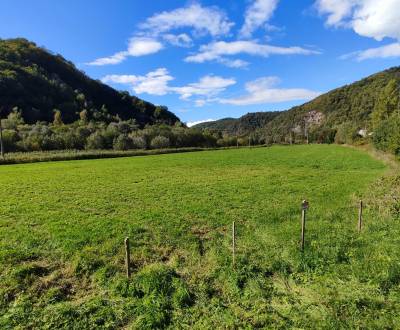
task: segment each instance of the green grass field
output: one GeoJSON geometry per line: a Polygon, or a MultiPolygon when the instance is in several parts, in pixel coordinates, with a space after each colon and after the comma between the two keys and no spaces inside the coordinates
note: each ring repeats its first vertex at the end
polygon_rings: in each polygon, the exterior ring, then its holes
{"type": "Polygon", "coordinates": [[[126,158],[0,166],[0,328],[45,328],[49,329],[132,328],[210,329],[215,328],[394,328],[400,324],[400,225],[392,220],[382,218],[370,208],[365,209],[365,227],[361,234],[357,233],[357,201],[360,196],[368,196],[376,181],[388,168],[362,151],[338,146],[315,145],[228,150],[126,158]],[[303,199],[310,200],[305,253],[299,252],[300,224],[300,204],[303,199]],[[131,281],[125,279],[123,242],[126,236],[130,237],[133,266],[131,281]],[[231,221],[237,224],[237,245],[236,268],[231,266],[231,221]]]}

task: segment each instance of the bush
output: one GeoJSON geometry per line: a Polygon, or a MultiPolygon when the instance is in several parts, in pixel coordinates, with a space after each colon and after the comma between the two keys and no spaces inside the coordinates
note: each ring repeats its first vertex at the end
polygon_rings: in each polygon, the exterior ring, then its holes
{"type": "Polygon", "coordinates": [[[349,121],[338,126],[336,132],[334,142],[340,144],[352,144],[357,138],[357,128],[351,123],[349,121]]]}
{"type": "Polygon", "coordinates": [[[81,127],[77,128],[79,129],[71,129],[61,135],[64,141],[65,148],[68,149],[84,149],[86,142],[87,137],[90,135],[90,131],[87,130],[81,127]]]}
{"type": "Polygon", "coordinates": [[[400,116],[396,114],[387,119],[381,122],[375,130],[373,134],[373,142],[376,148],[381,150],[390,152],[394,154],[400,154],[400,116]]]}
{"type": "Polygon", "coordinates": [[[114,140],[113,147],[114,150],[128,150],[132,148],[132,141],[129,137],[128,135],[122,134],[121,134],[114,140]]]}
{"type": "Polygon", "coordinates": [[[53,134],[50,128],[46,125],[40,123],[36,123],[38,124],[33,125],[28,129],[22,133],[22,140],[20,145],[24,150],[28,151],[32,151],[49,150],[45,148],[47,148],[51,144],[49,141],[49,137],[53,134]]]}
{"type": "Polygon", "coordinates": [[[18,147],[17,142],[19,141],[19,137],[16,131],[12,130],[4,130],[2,134],[3,134],[3,140],[4,148],[6,152],[13,152],[18,151],[18,147]]]}
{"type": "Polygon", "coordinates": [[[168,148],[170,145],[170,140],[167,138],[163,136],[155,136],[151,141],[151,148],[155,149],[159,149],[168,148]]]}
{"type": "Polygon", "coordinates": [[[97,131],[96,131],[88,137],[86,144],[86,149],[90,149],[94,150],[99,149],[105,149],[106,147],[106,141],[101,132],[97,131]]]}
{"type": "MultiPolygon", "coordinates": [[[[337,131],[328,127],[316,127],[312,129],[311,129],[309,133],[309,140],[312,142],[321,143],[325,143],[330,144],[334,142],[336,137],[337,131]]],[[[342,138],[338,136],[338,140],[342,138]]]]}
{"type": "Polygon", "coordinates": [[[139,136],[134,136],[130,138],[132,139],[131,140],[132,148],[135,149],[146,149],[147,145],[145,139],[143,137],[139,136]]]}
{"type": "Polygon", "coordinates": [[[225,137],[217,140],[217,145],[221,147],[223,147],[236,146],[238,141],[236,137],[231,137],[227,136],[225,137]]]}

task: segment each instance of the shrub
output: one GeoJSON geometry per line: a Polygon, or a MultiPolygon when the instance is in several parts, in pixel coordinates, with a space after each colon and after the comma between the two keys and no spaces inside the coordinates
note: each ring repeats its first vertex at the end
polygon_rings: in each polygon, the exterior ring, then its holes
{"type": "Polygon", "coordinates": [[[114,140],[113,147],[114,150],[128,150],[132,148],[132,141],[129,137],[128,135],[122,134],[121,134],[114,140]]]}
{"type": "Polygon", "coordinates": [[[4,148],[6,152],[13,152],[18,150],[18,146],[17,143],[19,140],[20,139],[18,134],[16,131],[7,129],[3,131],[3,140],[4,148]]]}
{"type": "Polygon", "coordinates": [[[221,147],[237,146],[237,138],[235,137],[231,137],[227,136],[225,137],[217,140],[217,145],[221,147]]]}
{"type": "Polygon", "coordinates": [[[400,116],[396,114],[387,119],[381,122],[377,127],[374,132],[373,137],[373,142],[376,148],[381,150],[390,152],[394,154],[400,154],[400,116]]]}
{"type": "Polygon", "coordinates": [[[106,145],[106,141],[103,135],[98,131],[96,131],[88,137],[86,144],[86,149],[95,149],[93,150],[100,149],[105,149],[107,144],[106,145]]]}
{"type": "Polygon", "coordinates": [[[357,128],[351,123],[349,121],[338,126],[336,131],[335,138],[335,143],[342,144],[352,144],[357,138],[357,128]]]}
{"type": "Polygon", "coordinates": [[[170,140],[167,138],[163,136],[155,136],[151,141],[151,148],[156,149],[168,148],[170,145],[170,140]]]}
{"type": "Polygon", "coordinates": [[[87,136],[90,135],[90,131],[87,135],[83,133],[85,131],[81,128],[79,128],[76,130],[71,129],[66,132],[62,134],[62,139],[64,140],[64,144],[66,149],[84,149],[86,141],[87,136]]]}
{"type": "Polygon", "coordinates": [[[145,139],[143,137],[139,136],[134,136],[130,138],[132,139],[131,140],[132,148],[135,149],[146,149],[147,145],[145,139]]]}

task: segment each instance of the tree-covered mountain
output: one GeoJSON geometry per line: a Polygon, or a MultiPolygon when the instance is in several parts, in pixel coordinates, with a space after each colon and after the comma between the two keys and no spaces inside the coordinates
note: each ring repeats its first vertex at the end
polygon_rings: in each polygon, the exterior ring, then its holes
{"type": "Polygon", "coordinates": [[[375,131],[378,127],[383,119],[386,119],[399,110],[400,104],[399,100],[400,90],[400,67],[395,67],[390,69],[383,71],[351,84],[331,91],[318,97],[311,101],[300,106],[294,107],[278,116],[272,121],[266,125],[265,130],[275,136],[278,140],[286,137],[293,132],[305,132],[316,135],[334,135],[337,140],[343,140],[344,135],[355,136],[362,130],[361,135],[366,135],[375,131]]]}
{"type": "Polygon", "coordinates": [[[58,110],[64,123],[69,123],[79,119],[79,113],[85,110],[90,119],[109,122],[118,118],[123,120],[134,119],[142,127],[146,125],[159,123],[172,124],[179,122],[178,118],[165,107],[157,106],[133,96],[130,96],[128,92],[120,92],[96,80],[91,79],[85,74],[77,69],[74,64],[66,60],[60,55],[55,55],[48,51],[25,39],[12,39],[0,40],[0,108],[4,109],[3,117],[17,107],[26,123],[34,123],[38,121],[50,122],[54,121],[54,113],[58,110]]]}
{"type": "Polygon", "coordinates": [[[249,113],[237,119],[233,118],[226,118],[215,121],[198,124],[193,127],[201,129],[206,129],[219,131],[231,135],[246,135],[254,131],[264,127],[276,117],[281,113],[277,111],[278,112],[263,112],[249,113]]]}
{"type": "Polygon", "coordinates": [[[239,134],[248,135],[257,143],[281,143],[302,142],[307,141],[321,143],[357,143],[371,140],[380,149],[400,154],[400,67],[394,67],[356,82],[326,93],[303,105],[294,107],[289,110],[278,113],[272,112],[270,118],[264,113],[249,114],[239,119],[224,119],[219,121],[206,123],[196,126],[203,129],[213,129],[232,136],[237,134],[239,130],[233,129],[243,122],[244,117],[251,118],[262,125],[244,125],[250,131],[241,130],[239,134]],[[263,118],[267,118],[263,124],[263,118]]]}

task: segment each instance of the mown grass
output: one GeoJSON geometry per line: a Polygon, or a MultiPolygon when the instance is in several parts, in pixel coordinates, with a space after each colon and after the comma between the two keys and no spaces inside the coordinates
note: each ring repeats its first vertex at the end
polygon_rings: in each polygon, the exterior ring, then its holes
{"type": "Polygon", "coordinates": [[[24,152],[5,153],[4,158],[0,158],[0,165],[18,164],[55,161],[80,160],[94,159],[113,158],[127,157],[151,155],[179,153],[192,152],[208,150],[213,150],[213,148],[186,147],[186,148],[153,149],[151,150],[137,149],[121,151],[115,150],[62,150],[46,151],[24,152]]]}
{"type": "Polygon", "coordinates": [[[366,208],[364,231],[357,234],[357,201],[360,196],[368,197],[375,189],[375,181],[388,170],[385,165],[360,151],[344,147],[315,145],[214,151],[141,157],[1,166],[0,174],[0,328],[109,328],[194,328],[394,328],[399,324],[400,300],[400,226],[393,216],[380,216],[375,208],[366,208]],[[306,251],[302,254],[298,248],[300,229],[300,201],[309,199],[306,251]],[[125,280],[123,240],[127,235],[131,241],[133,268],[131,281],[125,280]],[[231,269],[231,221],[237,221],[237,267],[231,269]]]}

